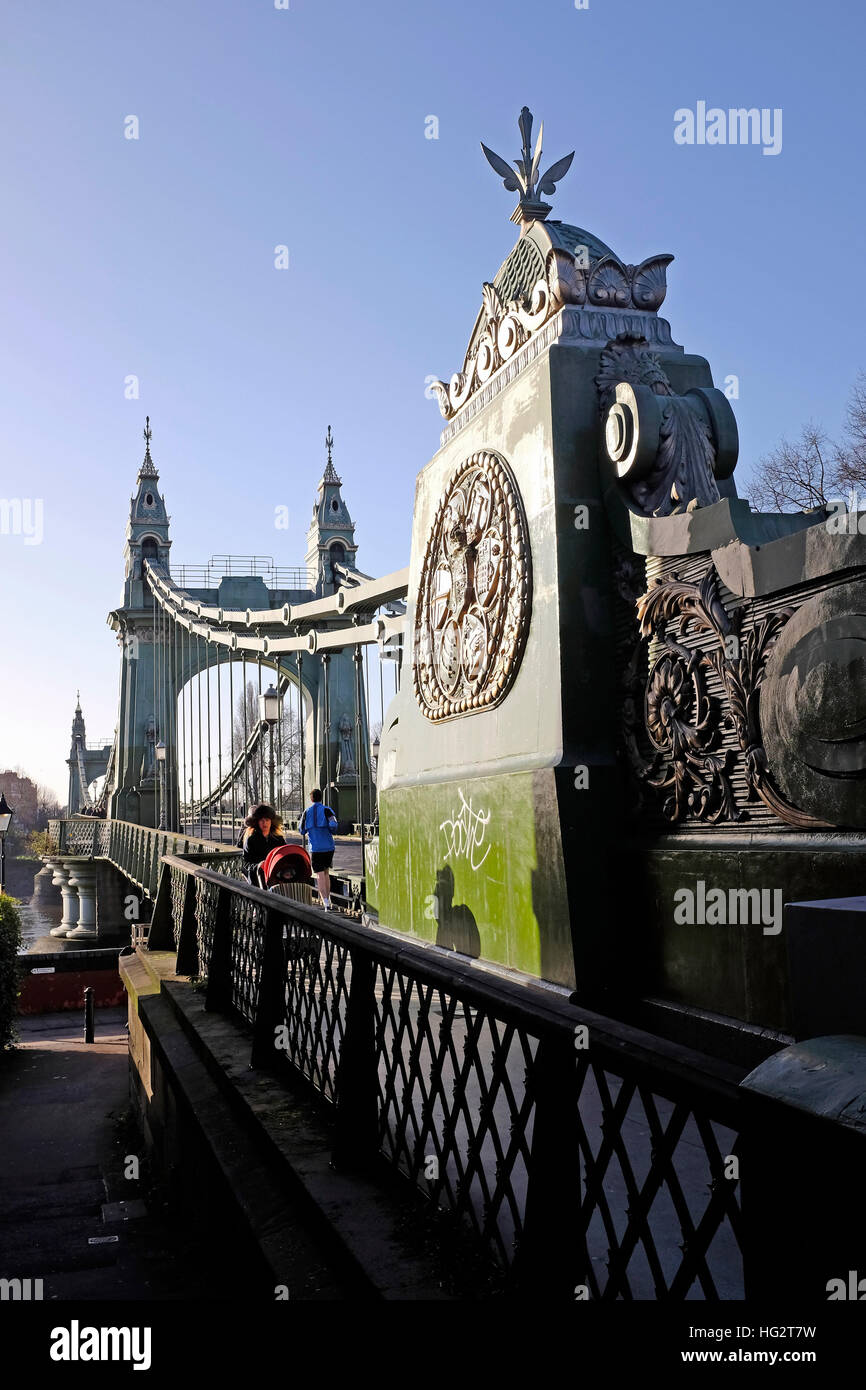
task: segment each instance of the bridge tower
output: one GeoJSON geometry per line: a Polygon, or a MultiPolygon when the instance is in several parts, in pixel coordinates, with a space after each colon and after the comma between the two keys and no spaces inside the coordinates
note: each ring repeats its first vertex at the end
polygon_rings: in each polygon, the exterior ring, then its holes
{"type": "Polygon", "coordinates": [[[124,554],[125,574],[122,606],[109,613],[108,622],[115,632],[122,652],[115,787],[109,802],[108,817],[127,820],[149,826],[157,826],[157,774],[154,745],[163,734],[157,728],[154,700],[154,601],[143,573],[146,560],[169,567],[169,517],[158,487],[159,475],[150,453],[151,430],[148,416],[144,432],[145,454],[137,475],[137,488],[131,499],[124,554]]]}
{"type": "MultiPolygon", "coordinates": [[[[328,665],[327,690],[324,679],[317,680],[315,691],[315,729],[319,732],[314,742],[314,779],[326,790],[341,819],[354,820],[359,814],[358,784],[359,774],[354,761],[355,672],[352,647],[348,646],[322,658],[328,665]]],[[[318,598],[334,594],[344,583],[337,566],[355,570],[357,551],[354,523],[342,494],[342,481],[333,464],[333,435],[329,424],[325,440],[327,460],[319,485],[307,537],[306,563],[311,587],[318,598]]],[[[366,734],[362,742],[360,776],[367,777],[368,741],[366,734]]],[[[362,713],[362,728],[368,729],[366,709],[362,713]]]]}
{"type": "Polygon", "coordinates": [[[357,549],[354,537],[354,525],[341,491],[342,482],[333,465],[332,454],[334,442],[330,425],[326,436],[327,462],[319,483],[310,526],[308,530],[306,562],[311,586],[319,597],[333,594],[340,584],[339,576],[334,571],[334,565],[345,565],[351,569],[355,568],[357,549]]]}
{"type": "Polygon", "coordinates": [[[112,745],[108,744],[98,748],[87,748],[85,722],[80,703],[80,692],[77,699],[72,725],[70,755],[66,762],[69,769],[68,800],[67,814],[75,815],[88,805],[87,788],[98,778],[106,773],[112,745]]]}

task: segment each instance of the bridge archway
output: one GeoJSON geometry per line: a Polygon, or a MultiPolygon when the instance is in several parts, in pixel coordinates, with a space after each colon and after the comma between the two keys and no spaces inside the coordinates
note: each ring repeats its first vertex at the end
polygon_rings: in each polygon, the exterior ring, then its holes
{"type": "MultiPolygon", "coordinates": [[[[285,822],[295,824],[312,786],[321,786],[340,819],[350,823],[375,820],[376,790],[371,755],[370,707],[384,711],[382,670],[376,671],[380,648],[402,630],[402,615],[373,618],[383,605],[376,581],[365,581],[344,565],[339,593],[276,607],[277,597],[259,581],[231,580],[255,601],[260,595],[275,606],[266,608],[224,608],[177,586],[165,565],[151,560],[143,561],[151,605],[147,621],[116,614],[123,649],[121,688],[121,745],[133,744],[140,729],[140,756],[124,754],[111,801],[111,816],[174,829],[189,828],[197,837],[225,839],[234,835],[251,802],[272,799],[285,822]],[[281,716],[272,725],[262,724],[258,700],[273,685],[281,697],[281,716]],[[370,695],[370,649],[373,649],[374,676],[379,675],[379,701],[370,695]]],[[[382,596],[389,599],[396,586],[386,583],[382,596]]]]}

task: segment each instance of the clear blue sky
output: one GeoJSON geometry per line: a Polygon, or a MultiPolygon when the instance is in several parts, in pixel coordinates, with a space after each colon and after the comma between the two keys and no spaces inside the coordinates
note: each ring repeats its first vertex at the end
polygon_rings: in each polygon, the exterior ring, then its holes
{"type": "Polygon", "coordinates": [[[214,552],[273,553],[283,565],[300,563],[328,422],[357,531],[360,568],[376,574],[408,563],[414,476],[436,449],[442,421],[424,380],[459,368],[485,279],[491,279],[516,237],[508,216],[514,203],[481,158],[479,139],[510,159],[520,152],[515,118],[524,102],[545,122],[545,154],[552,160],[576,147],[573,169],[555,194],[555,215],[591,229],[628,261],[673,251],[665,309],[676,341],[708,358],[718,384],[731,372],[740,378],[741,490],[750,462],[811,417],[838,432],[850,383],[866,359],[862,333],[864,11],[841,0],[730,0],[722,5],[683,0],[594,0],[580,12],[570,0],[443,2],[292,0],[288,11],[267,0],[86,0],[77,6],[51,1],[6,6],[0,60],[0,140],[4,210],[0,238],[7,310],[0,348],[0,497],[44,500],[43,544],[0,535],[0,767],[17,765],[64,794],[75,689],[80,685],[89,738],[113,730],[119,656],[104,617],[120,598],[125,524],[149,412],[177,561],[202,562],[214,552]],[[783,109],[783,151],[771,158],[755,147],[676,146],[673,111],[697,105],[783,109]],[[276,505],[291,506],[291,529],[274,530],[276,505]],[[275,245],[289,246],[290,269],[274,270],[275,245]],[[124,379],[139,376],[140,400],[124,399],[124,379]],[[126,116],[138,116],[140,139],[123,138],[126,116]],[[426,116],[439,117],[439,140],[425,139],[426,116]]]}

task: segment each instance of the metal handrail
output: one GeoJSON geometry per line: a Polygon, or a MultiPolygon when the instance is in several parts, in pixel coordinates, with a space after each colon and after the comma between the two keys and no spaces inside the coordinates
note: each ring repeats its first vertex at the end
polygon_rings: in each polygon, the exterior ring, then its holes
{"type": "Polygon", "coordinates": [[[335,1162],[389,1165],[471,1227],[507,1282],[565,1289],[585,1280],[595,1297],[685,1297],[697,1283],[706,1298],[719,1297],[709,1247],[724,1226],[730,1262],[743,1247],[736,1183],[726,1179],[723,1154],[735,1152],[753,1101],[739,1086],[742,1070],[572,1003],[564,993],[539,982],[512,979],[381,927],[366,927],[234,880],[175,855],[165,855],[150,936],[151,949],[177,949],[177,973],[206,977],[206,1007],[233,1014],[252,1030],[251,1065],[268,1067],[306,1084],[335,1112],[335,1162]],[[670,1271],[670,1235],[662,1232],[663,1262],[654,1243],[651,1207],[666,1183],[676,1186],[674,1204],[681,1229],[676,1269],[670,1271]],[[628,1130],[628,1141],[645,1149],[630,1162],[622,1133],[632,1099],[639,1097],[649,1120],[628,1130]],[[634,1294],[629,1281],[648,1277],[631,1260],[637,1247],[648,1252],[655,1292],[634,1294]],[[626,1171],[620,1192],[608,1171],[613,1156],[626,1171]],[[683,1183],[699,1206],[697,1216],[682,1196],[683,1183]],[[576,1046],[582,1030],[592,1039],[588,1052],[576,1046]],[[586,1105],[599,1112],[595,1129],[587,1120],[586,1105]],[[599,1255],[599,1240],[613,1242],[613,1247],[599,1255]],[[685,1134],[688,1154],[676,1149],[685,1134]],[[704,1169],[695,1158],[703,1145],[704,1169]]]}
{"type": "Polygon", "coordinates": [[[274,589],[287,589],[305,591],[311,588],[309,572],[307,566],[281,566],[276,564],[272,556],[216,554],[209,562],[201,564],[172,564],[170,573],[180,587],[218,587],[211,584],[210,580],[231,577],[259,577],[271,580],[267,587],[274,589]]]}

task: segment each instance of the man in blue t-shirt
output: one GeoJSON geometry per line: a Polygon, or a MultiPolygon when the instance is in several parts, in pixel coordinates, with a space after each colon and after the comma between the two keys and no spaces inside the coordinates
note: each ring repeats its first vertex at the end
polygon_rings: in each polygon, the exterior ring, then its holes
{"type": "Polygon", "coordinates": [[[335,846],[332,831],[337,828],[337,819],[331,807],[323,803],[321,789],[315,788],[310,793],[310,805],[303,814],[299,823],[299,831],[306,836],[310,847],[311,859],[323,908],[330,912],[330,870],[333,860],[335,846]]]}

